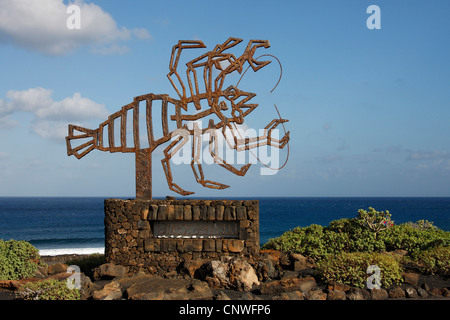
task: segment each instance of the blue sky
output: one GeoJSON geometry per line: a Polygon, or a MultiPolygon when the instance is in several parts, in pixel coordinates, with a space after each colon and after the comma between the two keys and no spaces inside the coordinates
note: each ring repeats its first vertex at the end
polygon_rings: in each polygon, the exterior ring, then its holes
{"type": "MultiPolygon", "coordinates": [[[[249,83],[260,90],[257,94],[259,108],[245,119],[247,127],[260,128],[278,116],[272,104],[277,105],[283,117],[291,120],[286,126],[291,138],[289,163],[275,175],[260,175],[261,164],[253,164],[245,177],[239,177],[215,165],[204,167],[209,179],[231,185],[228,189],[218,191],[205,188],[196,183],[189,165],[174,166],[175,182],[201,197],[258,196],[450,196],[450,54],[448,14],[450,5],[449,1],[362,1],[226,1],[222,5],[209,1],[79,1],[81,29],[69,31],[66,26],[68,2],[60,0],[24,1],[5,0],[0,5],[0,196],[83,196],[134,197],[134,154],[108,153],[95,150],[80,160],[66,155],[65,137],[68,123],[77,123],[93,129],[136,96],[148,93],[166,93],[175,98],[176,94],[166,76],[172,47],[179,40],[201,39],[209,49],[231,37],[245,39],[236,50],[244,50],[249,39],[268,39],[272,47],[260,52],[274,54],[282,62],[283,78],[274,93],[268,93],[278,79],[279,69],[275,63],[259,74],[248,74],[249,83]],[[365,11],[372,4],[380,6],[381,29],[368,29],[365,22],[371,15],[365,11]]],[[[160,163],[161,151],[153,157],[153,196],[177,195],[168,189],[160,163]]],[[[286,149],[280,152],[281,164],[286,154],[286,149]]]]}

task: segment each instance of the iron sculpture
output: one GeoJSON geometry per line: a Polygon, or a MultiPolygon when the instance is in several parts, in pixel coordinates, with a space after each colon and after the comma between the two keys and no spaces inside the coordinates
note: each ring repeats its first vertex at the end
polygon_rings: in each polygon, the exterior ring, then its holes
{"type": "Polygon", "coordinates": [[[160,145],[172,141],[165,149],[162,164],[170,190],[185,196],[194,193],[183,189],[173,181],[170,159],[193,137],[191,165],[196,181],[205,187],[216,189],[223,189],[230,186],[221,183],[205,179],[202,166],[199,160],[201,139],[197,133],[209,134],[210,152],[215,162],[238,176],[244,176],[251,164],[245,164],[239,169],[228,163],[216,153],[218,134],[222,133],[230,147],[238,151],[249,150],[259,146],[268,145],[282,149],[289,142],[289,133],[284,130],[285,134],[281,139],[274,139],[271,134],[278,125],[288,121],[279,115],[279,119],[274,119],[265,127],[264,134],[258,137],[242,139],[239,135],[236,124],[243,124],[245,117],[257,108],[257,104],[248,103],[256,94],[240,90],[236,84],[223,88],[226,76],[236,72],[243,75],[251,67],[255,72],[268,65],[271,61],[259,61],[258,58],[271,55],[254,56],[256,49],[271,47],[268,40],[250,40],[242,55],[236,58],[232,53],[226,51],[240,43],[242,39],[230,37],[226,42],[217,45],[213,49],[186,63],[187,87],[178,72],[178,66],[182,51],[186,49],[199,49],[207,47],[200,40],[180,41],[173,47],[169,65],[169,72],[167,76],[180,99],[175,99],[166,94],[147,94],[135,97],[133,102],[124,106],[116,113],[112,114],[96,129],[88,129],[75,125],[69,124],[66,140],[68,156],[73,155],[79,159],[95,149],[112,152],[135,153],[136,179],[136,199],[152,199],[151,172],[152,152],[160,145]],[[152,120],[152,109],[156,103],[161,104],[161,118],[162,136],[156,136],[153,129],[156,124],[152,120]],[[127,111],[133,112],[133,145],[127,142],[127,111]],[[139,105],[142,101],[146,106],[146,128],[139,128],[139,105]],[[195,121],[190,130],[186,123],[194,121],[209,118],[208,128],[199,128],[195,121]],[[120,143],[115,142],[115,120],[120,121],[120,143]],[[144,132],[148,139],[148,147],[141,148],[139,136],[144,132]],[[199,85],[199,77],[203,73],[203,91],[199,85]],[[76,146],[72,146],[73,140],[86,141],[76,146]],[[222,112],[231,108],[231,117],[228,117],[222,112]],[[176,125],[176,130],[169,130],[169,122],[176,125]],[[231,133],[231,139],[224,131],[229,129],[231,133]],[[243,71],[245,62],[249,63],[247,69],[243,71]],[[202,102],[208,107],[202,111],[202,102]],[[108,137],[106,142],[103,135],[107,133],[108,137]],[[192,104],[196,111],[192,112],[192,104]]]}

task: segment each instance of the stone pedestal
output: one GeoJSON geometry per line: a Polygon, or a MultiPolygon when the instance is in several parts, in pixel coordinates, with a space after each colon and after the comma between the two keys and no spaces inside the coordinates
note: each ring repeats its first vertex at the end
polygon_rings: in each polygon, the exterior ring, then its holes
{"type": "Polygon", "coordinates": [[[105,261],[113,263],[128,266],[132,269],[142,269],[150,271],[161,269],[168,272],[176,270],[181,262],[196,259],[217,259],[224,255],[238,255],[248,257],[257,257],[259,253],[259,200],[157,200],[135,200],[107,199],[104,206],[105,210],[105,261]]]}

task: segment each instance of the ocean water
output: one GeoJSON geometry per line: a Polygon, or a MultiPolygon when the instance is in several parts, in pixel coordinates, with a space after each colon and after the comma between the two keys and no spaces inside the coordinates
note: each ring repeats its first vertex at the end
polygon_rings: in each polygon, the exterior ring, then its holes
{"type": "MultiPolygon", "coordinates": [[[[40,250],[41,255],[104,253],[104,198],[94,197],[0,197],[0,239],[7,240],[24,240],[28,241],[40,250]]],[[[443,230],[450,231],[450,198],[385,198],[343,197],[335,198],[319,197],[317,198],[257,198],[260,202],[260,243],[264,244],[271,238],[279,236],[284,232],[299,226],[303,227],[313,224],[327,226],[331,221],[342,218],[352,218],[356,216],[358,209],[366,209],[371,206],[378,210],[389,210],[395,223],[413,222],[424,219],[430,221],[443,230]]]]}

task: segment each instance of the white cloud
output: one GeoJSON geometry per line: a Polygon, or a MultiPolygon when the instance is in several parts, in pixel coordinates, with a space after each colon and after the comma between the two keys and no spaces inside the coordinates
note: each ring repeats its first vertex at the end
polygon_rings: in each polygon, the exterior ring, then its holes
{"type": "Polygon", "coordinates": [[[11,113],[17,111],[29,112],[33,112],[48,105],[52,102],[51,95],[51,90],[47,90],[43,88],[38,87],[22,91],[17,91],[13,90],[6,92],[6,98],[12,101],[7,101],[1,100],[0,106],[3,106],[0,109],[0,113],[11,113]]]}
{"type": "Polygon", "coordinates": [[[151,39],[151,36],[149,32],[144,28],[136,28],[132,30],[132,32],[138,39],[142,40],[151,39]]]}
{"type": "MultiPolygon", "coordinates": [[[[72,3],[64,4],[63,0],[1,0],[0,5],[0,42],[11,43],[32,50],[52,55],[59,55],[67,53],[82,46],[89,45],[94,48],[98,46],[102,48],[112,46],[117,49],[117,42],[130,40],[133,36],[140,40],[151,38],[149,32],[144,28],[129,29],[122,27],[118,27],[116,21],[100,7],[92,3],[86,3],[82,0],[77,0],[73,3],[80,7],[80,29],[68,29],[66,21],[72,15],[67,13],[67,7],[72,3]]],[[[112,50],[108,53],[117,53],[117,50],[112,50]]]]}
{"type": "Polygon", "coordinates": [[[38,120],[32,122],[31,127],[33,132],[43,138],[58,141],[63,141],[64,137],[68,134],[68,124],[64,122],[60,121],[38,120]]]}
{"type": "Polygon", "coordinates": [[[87,98],[82,97],[80,93],[74,93],[73,96],[65,98],[59,102],[52,99],[52,90],[39,87],[20,91],[11,90],[6,93],[7,100],[0,99],[0,129],[10,128],[2,126],[2,122],[9,123],[13,120],[9,119],[13,113],[22,112],[31,113],[34,117],[31,123],[31,128],[33,132],[44,138],[61,139],[67,134],[67,124],[85,122],[94,119],[106,119],[108,113],[104,105],[95,102],[87,98]]]}
{"type": "Polygon", "coordinates": [[[426,151],[417,151],[411,152],[411,153],[407,159],[407,160],[411,161],[415,161],[434,160],[440,162],[450,160],[450,153],[446,151],[441,151],[437,150],[435,151],[430,151],[432,152],[426,151]]]}

